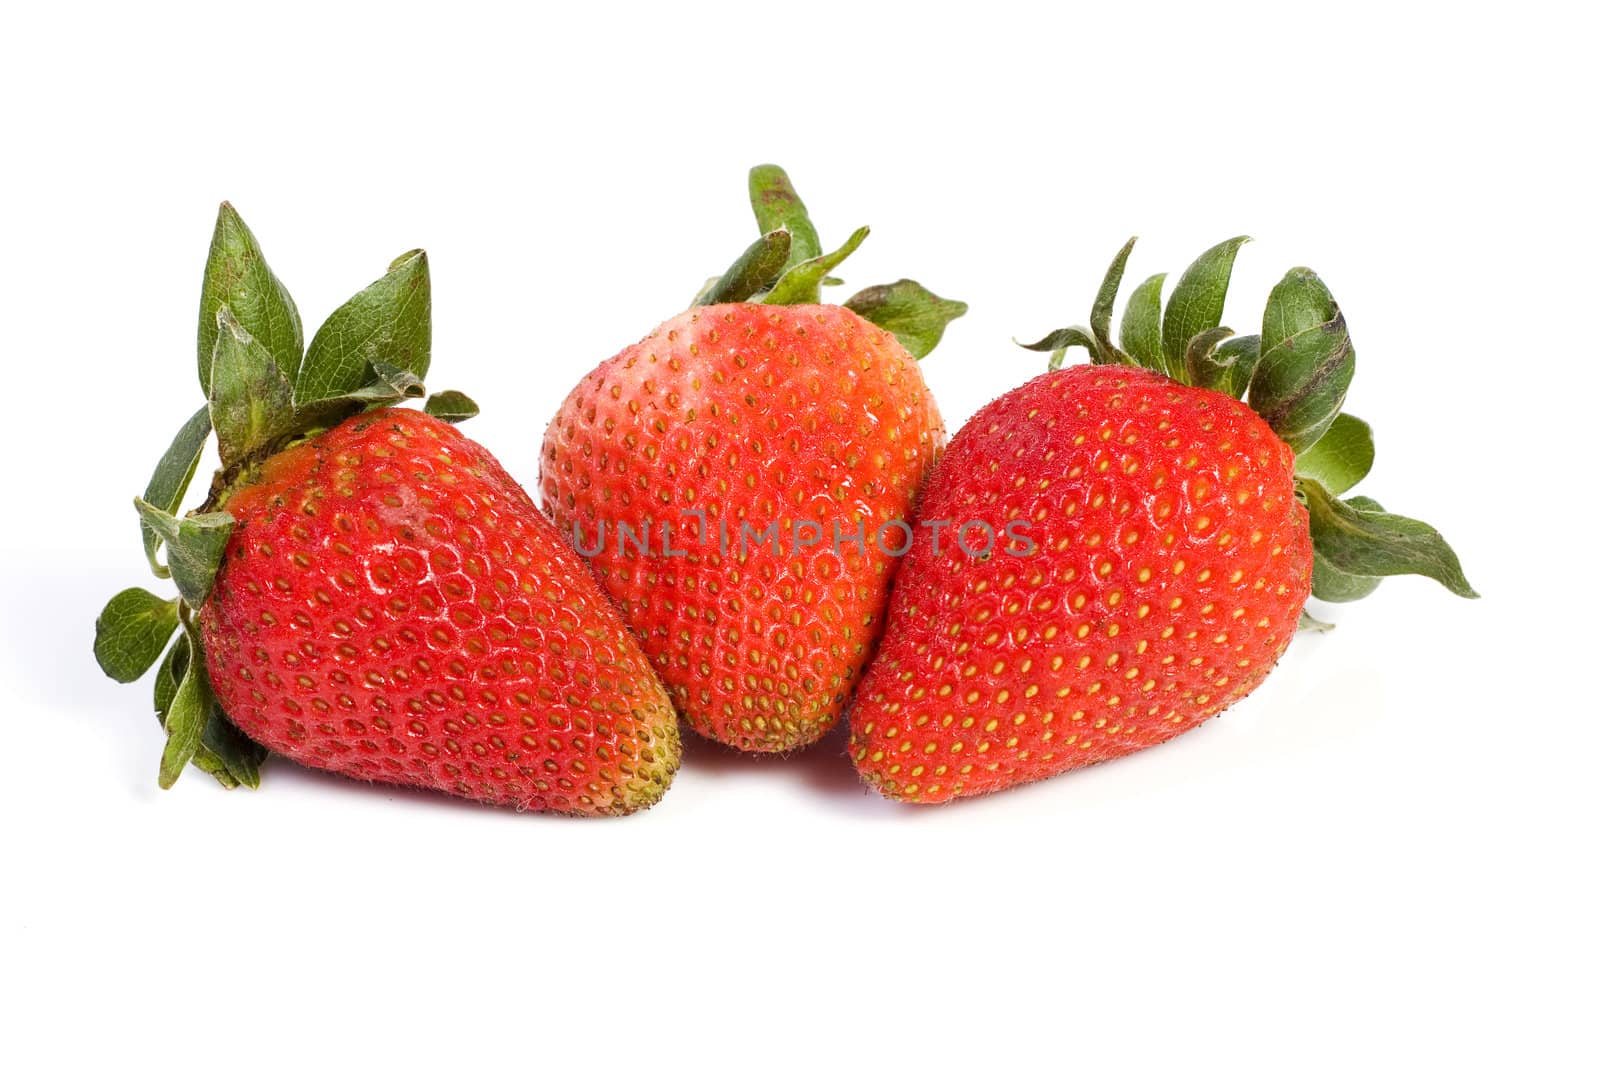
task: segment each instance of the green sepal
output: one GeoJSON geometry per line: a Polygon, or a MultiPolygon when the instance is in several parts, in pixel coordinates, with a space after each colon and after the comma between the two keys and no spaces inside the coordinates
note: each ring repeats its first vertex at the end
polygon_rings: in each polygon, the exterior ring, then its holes
{"type": "Polygon", "coordinates": [[[1335,625],[1316,618],[1303,609],[1296,628],[1300,632],[1312,632],[1323,633],[1330,632],[1335,629],[1335,625]]]}
{"type": "Polygon", "coordinates": [[[1298,489],[1308,508],[1313,547],[1330,564],[1345,574],[1372,577],[1417,574],[1435,579],[1455,594],[1471,599],[1478,596],[1465,578],[1458,557],[1434,528],[1420,521],[1387,512],[1366,497],[1343,502],[1330,494],[1316,479],[1296,479],[1298,489]]]}
{"type": "Polygon", "coordinates": [[[268,266],[256,239],[229,202],[221,203],[204,274],[199,312],[198,355],[199,379],[203,395],[211,396],[212,361],[218,336],[218,310],[227,305],[245,330],[260,341],[286,376],[293,377],[301,361],[304,342],[300,315],[287,291],[268,266]]]}
{"type": "Polygon", "coordinates": [[[1335,419],[1343,403],[1355,368],[1355,354],[1342,313],[1327,288],[1312,270],[1295,267],[1272,290],[1264,316],[1261,337],[1262,354],[1250,387],[1249,404],[1298,455],[1313,446],[1335,419]]]}
{"type": "Polygon", "coordinates": [[[845,308],[893,334],[912,357],[920,360],[931,352],[941,340],[948,324],[966,313],[969,307],[965,303],[941,298],[915,281],[903,279],[891,284],[874,286],[861,290],[844,303],[845,308]]]}
{"type": "Polygon", "coordinates": [[[1108,354],[1102,351],[1095,337],[1090,331],[1075,326],[1057,329],[1039,340],[1029,344],[1017,343],[1023,348],[1030,351],[1051,353],[1048,366],[1050,370],[1058,370],[1064,363],[1066,352],[1073,347],[1083,347],[1089,352],[1092,363],[1099,364],[1109,362],[1108,354]]]}
{"type": "Polygon", "coordinates": [[[224,467],[231,467],[264,446],[291,432],[296,423],[291,382],[268,350],[243,327],[225,305],[217,310],[218,331],[211,375],[210,418],[217,435],[219,456],[224,467]]]}
{"type": "Polygon", "coordinates": [[[185,623],[185,634],[191,650],[186,667],[163,718],[168,737],[161,756],[158,782],[162,789],[169,789],[200,750],[207,719],[211,716],[213,699],[205,673],[204,656],[195,653],[200,645],[192,624],[185,623]]]}
{"type": "Polygon", "coordinates": [[[1191,385],[1214,390],[1227,373],[1228,368],[1216,360],[1216,352],[1221,343],[1232,337],[1234,332],[1230,327],[1218,326],[1195,335],[1190,341],[1184,352],[1183,361],[1185,380],[1191,385]]]}
{"type": "Polygon", "coordinates": [[[1297,477],[1315,479],[1333,496],[1338,497],[1355,487],[1371,470],[1375,456],[1372,430],[1366,422],[1342,411],[1313,446],[1295,458],[1295,473],[1297,477]]]}
{"type": "MultiPolygon", "coordinates": [[[[206,719],[199,747],[191,761],[194,766],[211,776],[227,790],[243,785],[254,790],[260,783],[259,769],[267,754],[266,750],[245,736],[221,711],[212,693],[212,705],[206,719]]],[[[168,712],[179,685],[188,670],[190,653],[189,637],[186,631],[173,644],[156,677],[155,705],[158,721],[165,727],[168,712]]]]}
{"type": "Polygon", "coordinates": [[[790,247],[784,266],[785,270],[822,255],[821,241],[804,205],[783,168],[769,164],[752,167],[748,182],[750,202],[761,233],[765,235],[781,229],[790,235],[790,247]]]}
{"type": "Polygon", "coordinates": [[[179,623],[178,602],[161,598],[141,588],[133,587],[116,594],[107,604],[95,623],[94,656],[103,672],[118,683],[130,683],[143,676],[161,656],[179,623]]]}
{"type": "MultiPolygon", "coordinates": [[[[1067,327],[1023,347],[1051,353],[1051,370],[1061,367],[1067,348],[1084,346],[1095,364],[1124,359],[1196,387],[1217,391],[1247,402],[1296,454],[1297,492],[1308,508],[1313,546],[1313,595],[1334,603],[1368,596],[1385,576],[1413,573],[1431,577],[1462,597],[1476,597],[1453,550],[1430,525],[1387,512],[1369,497],[1338,498],[1369,473],[1373,460],[1372,433],[1366,423],[1340,412],[1354,369],[1354,352],[1342,314],[1318,276],[1303,267],[1291,270],[1273,290],[1267,304],[1261,334],[1236,337],[1220,323],[1237,251],[1249,238],[1238,237],[1211,247],[1184,272],[1163,311],[1161,293],[1165,275],[1153,275],[1135,289],[1123,314],[1119,348],[1110,344],[1109,331],[1114,301],[1133,241],[1121,248],[1104,277],[1091,314],[1091,328],[1067,327]]],[[[1332,629],[1307,615],[1301,628],[1332,629]]]]}
{"type": "Polygon", "coordinates": [[[1110,337],[1110,326],[1116,298],[1125,270],[1126,263],[1137,241],[1137,237],[1129,239],[1114,258],[1105,275],[1092,307],[1090,321],[1092,331],[1102,349],[1108,352],[1116,349],[1110,337]]]}
{"type": "Polygon", "coordinates": [[[383,363],[410,373],[418,379],[425,378],[431,359],[431,284],[426,253],[415,249],[395,259],[386,274],[336,309],[316,332],[294,379],[293,397],[299,406],[355,394],[372,383],[372,369],[383,363]]]}
{"type": "Polygon", "coordinates": [[[158,720],[164,725],[166,715],[178,686],[187,668],[189,650],[186,632],[170,645],[157,671],[153,691],[154,704],[158,720]]]}
{"type": "Polygon", "coordinates": [[[855,231],[840,248],[830,253],[793,263],[760,301],[765,304],[780,305],[814,304],[821,301],[820,286],[828,273],[857,249],[870,233],[870,227],[863,226],[855,231]]]}
{"type": "Polygon", "coordinates": [[[426,396],[426,387],[421,377],[405,368],[382,361],[373,361],[369,368],[376,379],[344,396],[348,398],[370,403],[388,404],[408,399],[418,399],[426,396]]]}
{"type": "Polygon", "coordinates": [[[142,518],[151,525],[166,544],[168,566],[184,602],[197,609],[208,596],[232,530],[234,518],[226,512],[206,512],[179,518],[136,497],[134,503],[142,518]]]}
{"type": "Polygon", "coordinates": [[[1242,398],[1248,388],[1259,360],[1261,351],[1259,335],[1253,334],[1227,338],[1211,354],[1211,362],[1220,372],[1211,387],[1236,399],[1242,398]]]}
{"type": "Polygon", "coordinates": [[[212,775],[225,789],[240,786],[253,790],[260,787],[260,767],[267,755],[267,750],[248,738],[226,717],[213,697],[212,707],[202,734],[201,748],[192,761],[196,767],[212,775]]]}
{"type": "Polygon", "coordinates": [[[1161,320],[1162,290],[1167,274],[1161,273],[1148,278],[1133,290],[1124,311],[1119,333],[1120,347],[1136,365],[1163,373],[1170,372],[1161,348],[1161,320]]]}
{"type": "Polygon", "coordinates": [[[428,395],[424,408],[425,413],[450,423],[463,422],[481,413],[479,407],[472,399],[462,392],[454,390],[445,390],[428,395]]]}
{"type": "Polygon", "coordinates": [[[1158,330],[1160,285],[1164,274],[1149,279],[1136,290],[1125,313],[1122,328],[1122,339],[1125,347],[1134,341],[1134,348],[1120,349],[1110,340],[1110,324],[1116,296],[1127,261],[1138,238],[1130,238],[1115,256],[1102,281],[1091,310],[1090,327],[1072,326],[1058,329],[1030,344],[1018,343],[1026,350],[1052,353],[1048,368],[1055,371],[1063,365],[1066,353],[1072,347],[1086,348],[1092,364],[1119,364],[1141,365],[1160,371],[1166,370],[1154,349],[1148,363],[1135,354],[1134,349],[1144,349],[1147,331],[1158,330]],[[1149,311],[1149,293],[1154,291],[1154,316],[1147,322],[1141,317],[1149,311]]]}
{"type": "Polygon", "coordinates": [[[384,407],[425,396],[427,392],[424,382],[411,372],[380,361],[369,366],[368,383],[346,394],[307,403],[296,408],[296,430],[307,430],[317,427],[329,427],[361,411],[384,407]]]}
{"type": "Polygon", "coordinates": [[[1178,372],[1183,366],[1183,358],[1192,338],[1216,327],[1220,324],[1235,259],[1239,248],[1251,238],[1240,236],[1220,243],[1203,253],[1185,271],[1173,289],[1163,316],[1161,332],[1163,354],[1170,372],[1178,372]]]}
{"type": "Polygon", "coordinates": [[[792,239],[788,230],[776,229],[761,236],[745,250],[723,274],[703,287],[691,306],[701,306],[744,301],[771,287],[783,273],[789,261],[792,239]]]}
{"type": "Polygon", "coordinates": [[[1375,591],[1382,581],[1381,577],[1351,575],[1341,571],[1326,560],[1320,553],[1316,553],[1313,560],[1312,587],[1311,595],[1320,600],[1331,603],[1351,602],[1365,598],[1375,591]]]}
{"type": "MultiPolygon", "coordinates": [[[[1312,596],[1327,603],[1345,603],[1362,599],[1372,594],[1381,583],[1382,577],[1350,574],[1337,568],[1319,552],[1314,552],[1312,583],[1312,596]]],[[[1362,496],[1349,497],[1344,503],[1357,510],[1370,511],[1383,511],[1381,505],[1374,499],[1362,496]]]]}
{"type": "MultiPolygon", "coordinates": [[[[159,462],[146,487],[143,498],[162,510],[175,513],[192,480],[211,429],[210,407],[206,405],[201,407],[180,429],[159,462]]],[[[155,577],[170,578],[170,572],[156,554],[161,541],[152,527],[141,520],[141,535],[147,560],[155,577]]]]}
{"type": "MultiPolygon", "coordinates": [[[[171,647],[157,674],[154,697],[157,720],[165,730],[167,717],[178,688],[188,670],[189,660],[189,641],[186,632],[171,647]]],[[[192,765],[209,774],[226,789],[234,789],[240,784],[215,755],[208,752],[202,734],[202,741],[191,761],[192,765]]],[[[207,729],[214,719],[219,717],[214,705],[206,718],[207,729]]]]}

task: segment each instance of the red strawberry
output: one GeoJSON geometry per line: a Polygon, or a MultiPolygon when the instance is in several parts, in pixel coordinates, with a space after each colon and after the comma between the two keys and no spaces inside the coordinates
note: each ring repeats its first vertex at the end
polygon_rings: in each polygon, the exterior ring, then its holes
{"type": "MultiPolygon", "coordinates": [[[[583,563],[488,451],[433,414],[386,406],[419,392],[427,360],[427,277],[421,255],[402,257],[385,277],[334,314],[301,359],[294,307],[260,264],[253,238],[225,204],[201,312],[219,317],[211,359],[201,361],[211,400],[179,437],[140,505],[152,536],[162,538],[182,599],[166,601],[137,589],[118,595],[101,618],[95,650],[108,674],[125,681],[142,674],[181,623],[184,631],[158,675],[157,702],[170,735],[161,781],[168,785],[191,758],[227,785],[255,782],[262,746],[305,765],[357,778],[441,790],[512,808],[620,815],[655,803],[678,766],[676,715],[648,662],[583,563]],[[205,507],[181,520],[172,514],[209,428],[215,426],[224,464],[205,507]],[[256,312],[255,337],[229,311],[228,297],[256,312]],[[349,337],[378,338],[352,351],[349,337]]],[[[429,410],[458,419],[476,410],[459,394],[435,394],[429,410]]]]}
{"type": "Polygon", "coordinates": [[[1123,323],[1121,349],[1108,340],[1110,306],[1129,248],[1118,255],[1096,307],[1093,330],[1058,330],[1035,348],[1089,347],[1096,364],[1050,372],[989,403],[955,436],[919,503],[919,519],[986,523],[996,536],[970,526],[966,543],[921,537],[904,561],[891,603],[888,629],[851,712],[850,754],[865,779],[890,797],[925,803],[981,794],[1137,751],[1187,731],[1256,688],[1294,636],[1309,594],[1338,599],[1388,573],[1428,573],[1462,595],[1472,595],[1453,553],[1430,527],[1337,497],[1371,466],[1370,434],[1359,420],[1338,413],[1354,362],[1342,317],[1314,274],[1293,271],[1272,294],[1262,335],[1218,346],[1230,332],[1217,328],[1237,241],[1209,251],[1181,280],[1159,324],[1159,276],[1140,288],[1123,323]],[[1253,409],[1235,398],[1249,386],[1253,409]],[[1338,449],[1313,447],[1335,435],[1338,449]]]}
{"type": "Polygon", "coordinates": [[[823,276],[865,235],[860,230],[839,254],[819,256],[815,234],[780,169],[756,168],[751,197],[766,235],[702,296],[715,302],[686,311],[594,370],[573,390],[546,431],[540,485],[547,512],[590,559],[602,586],[615,598],[680,710],[699,733],[745,750],[784,751],[812,742],[837,721],[880,632],[896,560],[871,544],[882,526],[909,517],[913,499],[945,439],[942,422],[916,363],[964,306],[940,300],[909,281],[867,290],[842,307],[816,303],[823,276]]]}
{"type": "Polygon", "coordinates": [[[499,804],[566,811],[620,812],[649,805],[662,794],[677,762],[676,728],[662,687],[585,567],[488,451],[439,420],[415,410],[396,409],[350,418],[322,435],[267,459],[255,480],[232,494],[224,507],[237,521],[215,587],[199,618],[213,690],[235,724],[259,743],[300,763],[356,777],[444,790],[499,804]]]}
{"type": "MultiPolygon", "coordinates": [[[[866,679],[853,718],[852,749],[859,768],[879,787],[900,797],[936,800],[982,792],[1131,752],[1180,733],[1256,687],[1288,645],[1310,587],[1312,553],[1305,511],[1294,499],[1293,454],[1252,410],[1232,399],[1132,367],[1084,366],[1047,374],[989,404],[959,433],[925,493],[920,514],[987,518],[1002,543],[983,560],[923,537],[909,557],[892,605],[893,626],[866,679]],[[1011,517],[1023,519],[1025,541],[1004,532],[1011,517]]],[[[989,538],[974,526],[968,544],[980,548],[989,538]]]]}
{"type": "Polygon", "coordinates": [[[833,725],[879,633],[895,559],[833,542],[833,530],[874,532],[890,520],[903,520],[945,436],[941,420],[914,361],[891,335],[841,307],[728,304],[687,311],[591,372],[567,399],[544,438],[542,486],[547,511],[562,529],[575,528],[602,585],[615,599],[692,727],[710,737],[747,749],[778,751],[809,743],[833,725]],[[667,556],[658,536],[644,554],[620,541],[619,522],[636,529],[675,528],[684,557],[667,556]],[[776,521],[780,543],[776,552],[753,537],[776,521]],[[699,520],[689,509],[704,509],[705,545],[699,520]]]}

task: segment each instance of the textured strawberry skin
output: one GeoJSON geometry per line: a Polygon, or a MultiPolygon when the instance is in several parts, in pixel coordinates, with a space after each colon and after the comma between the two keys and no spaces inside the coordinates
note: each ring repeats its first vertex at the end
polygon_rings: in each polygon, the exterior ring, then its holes
{"type": "Polygon", "coordinates": [[[439,790],[513,808],[576,813],[627,813],[658,800],[679,761],[676,718],[658,679],[586,568],[489,452],[447,424],[415,410],[391,409],[357,417],[265,461],[257,477],[228,497],[225,507],[237,520],[214,588],[199,617],[207,665],[220,705],[234,722],[260,744],[299,763],[360,779],[439,790]]]}
{"type": "MultiPolygon", "coordinates": [[[[1037,378],[986,406],[957,434],[923,494],[918,513],[954,520],[982,519],[997,528],[999,545],[986,559],[921,539],[905,560],[892,598],[887,631],[851,712],[850,755],[864,778],[888,796],[915,802],[937,802],[985,793],[1138,751],[1192,728],[1249,692],[1266,677],[1294,634],[1310,584],[1312,553],[1306,511],[1294,496],[1293,454],[1249,408],[1225,395],[1182,385],[1142,369],[1077,366],[1037,378]],[[1004,530],[1011,520],[1024,520],[1035,551],[1011,537],[1004,530]]],[[[968,543],[981,550],[984,537],[975,528],[968,543]]]]}
{"type": "Polygon", "coordinates": [[[603,528],[612,540],[589,563],[623,612],[678,707],[697,732],[745,750],[781,751],[807,744],[836,723],[880,632],[897,558],[834,539],[835,521],[845,534],[909,517],[913,499],[946,439],[942,422],[915,361],[892,335],[838,306],[729,304],[686,311],[594,370],[570,394],[547,430],[540,463],[544,509],[562,531],[593,551],[603,528]],[[616,544],[617,522],[637,528],[672,523],[683,558],[616,544]],[[777,520],[783,543],[778,555],[763,545],[741,553],[740,523],[762,530],[777,520]],[[795,522],[818,522],[824,543],[794,551],[795,522]],[[704,545],[697,517],[685,518],[685,508],[707,511],[704,545]],[[722,552],[722,528],[729,532],[729,552],[722,552]]]}

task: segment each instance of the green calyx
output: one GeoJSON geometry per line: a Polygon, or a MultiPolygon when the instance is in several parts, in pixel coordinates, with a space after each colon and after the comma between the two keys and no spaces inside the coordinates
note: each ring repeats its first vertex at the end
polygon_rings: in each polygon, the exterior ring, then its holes
{"type": "MultiPolygon", "coordinates": [[[[265,260],[257,240],[231,205],[221,204],[202,283],[197,352],[199,379],[206,402],[179,429],[135,503],[146,560],[156,578],[173,580],[179,596],[169,600],[135,587],[114,596],[96,622],[94,654],[106,675],[123,684],[138,679],[160,660],[156,681],[156,712],[169,737],[161,761],[159,784],[167,789],[191,762],[226,786],[257,786],[264,751],[239,732],[219,709],[207,677],[195,616],[210,594],[234,521],[221,507],[230,490],[275,452],[320,433],[354,415],[427,395],[423,381],[431,355],[431,292],[426,254],[416,249],[393,260],[384,275],[332,313],[306,346],[298,309],[265,260]],[[198,509],[179,513],[208,439],[214,432],[221,464],[207,501],[198,509]]],[[[425,411],[452,423],[474,416],[479,408],[461,392],[445,391],[427,396],[425,411]]]]}
{"type": "MultiPolygon", "coordinates": [[[[1344,316],[1321,278],[1307,268],[1292,268],[1269,294],[1259,334],[1237,336],[1221,323],[1235,257],[1248,237],[1235,237],[1208,249],[1182,274],[1162,308],[1165,274],[1152,275],[1134,289],[1125,306],[1116,342],[1110,330],[1116,296],[1136,240],[1129,240],[1112,260],[1091,309],[1090,326],[1057,329],[1025,349],[1050,353],[1050,369],[1061,367],[1068,348],[1086,348],[1092,363],[1134,366],[1161,373],[1181,383],[1220,392],[1249,404],[1294,451],[1297,495],[1308,510],[1314,551],[1312,595],[1327,602],[1346,602],[1367,596],[1388,576],[1417,573],[1434,579],[1459,596],[1476,598],[1454,551],[1430,525],[1386,511],[1369,497],[1343,497],[1369,473],[1374,457],[1372,431],[1365,422],[1341,411],[1355,368],[1355,353],[1344,316]]],[[[1332,628],[1306,614],[1300,629],[1332,628]]]]}
{"type": "MultiPolygon", "coordinates": [[[[753,167],[749,176],[749,197],[761,235],[723,273],[706,281],[691,306],[736,302],[795,305],[820,303],[822,287],[841,284],[830,272],[855,251],[870,233],[867,227],[858,228],[836,251],[825,252],[804,204],[783,169],[771,164],[753,167]]],[[[939,343],[948,324],[966,312],[967,304],[941,298],[909,278],[891,284],[868,287],[846,301],[844,307],[893,334],[917,360],[928,354],[939,343]]]]}

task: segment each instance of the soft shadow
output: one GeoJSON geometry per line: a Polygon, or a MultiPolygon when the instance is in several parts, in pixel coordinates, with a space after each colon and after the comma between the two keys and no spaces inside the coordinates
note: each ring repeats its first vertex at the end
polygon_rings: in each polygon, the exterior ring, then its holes
{"type": "Polygon", "coordinates": [[[744,752],[705,738],[683,724],[683,762],[698,772],[718,777],[757,776],[785,776],[797,779],[824,792],[855,795],[865,785],[856,774],[847,754],[848,728],[842,721],[817,741],[794,752],[776,754],[744,752]]]}
{"type": "Polygon", "coordinates": [[[558,813],[520,811],[439,791],[388,783],[358,780],[334,773],[304,766],[278,756],[271,756],[262,767],[262,791],[278,782],[291,781],[308,790],[337,793],[363,803],[391,803],[456,813],[472,813],[513,817],[524,817],[530,814],[549,815],[556,821],[577,821],[602,822],[611,820],[597,818],[589,819],[558,813]]]}
{"type": "Polygon", "coordinates": [[[705,738],[683,725],[683,763],[695,773],[715,778],[779,778],[798,783],[803,788],[820,795],[832,807],[868,818],[916,817],[934,810],[939,806],[905,804],[882,797],[859,777],[848,755],[848,723],[843,719],[813,744],[794,752],[777,754],[743,752],[705,738]]]}

